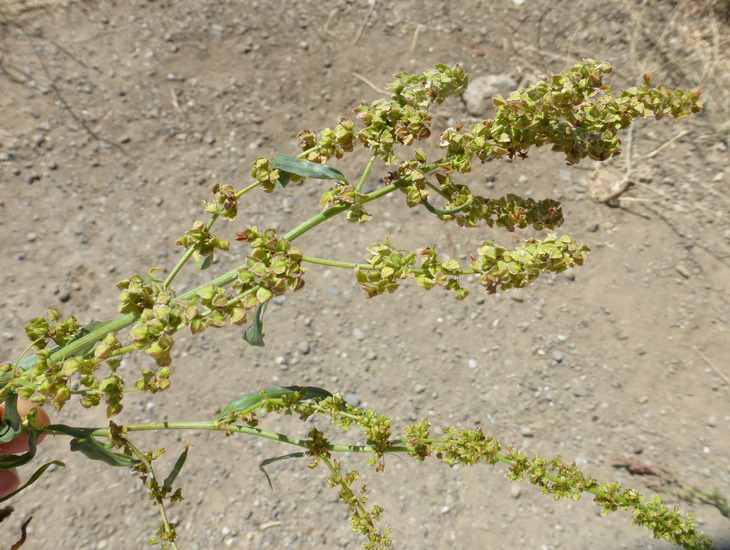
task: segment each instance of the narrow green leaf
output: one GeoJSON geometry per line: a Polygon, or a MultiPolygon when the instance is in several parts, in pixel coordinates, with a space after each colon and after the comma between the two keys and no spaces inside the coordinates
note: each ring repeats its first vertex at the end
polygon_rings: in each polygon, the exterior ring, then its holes
{"type": "Polygon", "coordinates": [[[66,464],[58,460],[55,460],[45,464],[36,470],[33,475],[29,478],[27,482],[12,493],[2,498],[0,498],[0,502],[7,500],[18,494],[31,485],[37,481],[46,471],[50,466],[54,465],[64,467],[66,464]]]}
{"type": "Polygon", "coordinates": [[[264,336],[263,316],[267,307],[267,303],[265,303],[260,305],[256,308],[253,322],[245,331],[242,336],[245,341],[251,345],[259,347],[263,347],[265,345],[263,340],[264,336]]]}
{"type": "Polygon", "coordinates": [[[219,422],[230,413],[236,411],[240,411],[244,414],[250,412],[261,405],[266,398],[279,398],[299,392],[302,401],[316,398],[323,399],[333,396],[326,390],[318,387],[308,386],[290,386],[288,387],[275,387],[242,396],[227,405],[220,414],[217,419],[219,422]]]}
{"type": "Polygon", "coordinates": [[[28,444],[29,449],[27,452],[20,454],[0,456],[0,469],[5,470],[22,466],[30,462],[35,457],[37,445],[37,441],[40,434],[40,431],[30,428],[28,444]]]}
{"type": "Polygon", "coordinates": [[[277,154],[275,158],[271,161],[271,166],[280,171],[279,182],[284,188],[289,182],[291,176],[286,173],[309,178],[340,181],[347,182],[343,173],[334,167],[281,154],[277,154]],[[283,174],[286,177],[282,178],[283,174]]]}
{"type": "Polygon", "coordinates": [[[100,443],[97,439],[90,435],[93,429],[87,428],[77,428],[60,424],[55,424],[47,427],[47,429],[73,437],[70,444],[71,451],[77,452],[81,452],[89,458],[93,460],[98,460],[112,466],[129,467],[136,465],[139,461],[128,456],[113,452],[108,448],[100,443]]]}
{"type": "Polygon", "coordinates": [[[17,410],[17,403],[18,395],[12,390],[8,397],[4,403],[4,410],[2,420],[5,425],[3,429],[0,432],[0,443],[6,443],[14,439],[17,435],[21,433],[22,424],[22,420],[17,410]]]}
{"type": "Polygon", "coordinates": [[[185,449],[178,458],[171,472],[168,476],[164,481],[161,491],[164,494],[167,490],[171,488],[176,478],[180,472],[187,458],[189,446],[189,443],[185,448],[185,449]]]}
{"type": "Polygon", "coordinates": [[[305,452],[295,452],[291,453],[277,457],[270,458],[263,460],[259,463],[259,469],[266,477],[268,483],[273,494],[274,488],[270,476],[263,466],[282,460],[294,458],[300,458],[305,456],[305,452]]]}

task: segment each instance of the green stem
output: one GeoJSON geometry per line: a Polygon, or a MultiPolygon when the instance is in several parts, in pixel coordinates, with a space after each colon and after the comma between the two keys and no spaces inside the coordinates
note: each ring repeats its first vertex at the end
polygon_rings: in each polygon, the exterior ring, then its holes
{"type": "MultiPolygon", "coordinates": [[[[187,250],[170,273],[163,283],[165,288],[168,289],[171,283],[178,273],[194,253],[196,249],[194,245],[187,250]]],[[[219,215],[218,213],[212,215],[210,219],[203,229],[204,232],[209,232],[219,215]]]]}
{"type": "MultiPolygon", "coordinates": [[[[51,355],[51,361],[58,362],[67,359],[86,347],[103,339],[107,334],[121,330],[131,325],[138,317],[139,313],[130,313],[99,327],[83,337],[71,343],[51,355]]],[[[288,232],[284,237],[287,241],[291,242],[313,228],[327,220],[343,212],[348,210],[348,205],[338,205],[330,208],[325,211],[314,216],[288,232]]],[[[207,284],[223,287],[227,286],[237,278],[241,265],[224,274],[177,297],[173,300],[193,298],[207,284]]],[[[401,187],[408,185],[412,181],[409,176],[374,191],[365,198],[363,202],[370,202],[388,194],[401,187]]],[[[427,173],[437,169],[445,157],[422,168],[422,173],[427,173]]],[[[178,264],[180,267],[192,253],[189,249],[178,264]]],[[[215,220],[215,215],[205,227],[209,228],[215,220]]],[[[165,282],[171,281],[176,271],[167,278],[165,282]]],[[[371,157],[367,170],[372,166],[373,158],[371,157]]]]}
{"type": "Polygon", "coordinates": [[[235,193],[234,196],[237,200],[238,199],[245,194],[261,185],[261,184],[262,183],[257,180],[252,183],[241,191],[235,193]]]}
{"type": "Polygon", "coordinates": [[[364,171],[356,188],[356,192],[360,192],[364,184],[366,179],[369,174],[372,167],[377,158],[377,153],[373,153],[364,171]]]}
{"type": "MultiPolygon", "coordinates": [[[[144,466],[146,471],[149,476],[151,482],[150,484],[152,488],[152,482],[159,487],[160,485],[156,478],[154,471],[150,462],[130,441],[125,440],[124,443],[127,448],[139,459],[144,466]]],[[[160,511],[162,526],[163,524],[167,537],[173,538],[169,535],[173,533],[173,529],[169,521],[163,499],[157,491],[154,491],[154,498],[158,505],[160,511]]],[[[167,540],[173,549],[177,550],[178,548],[174,540],[167,540]]]]}
{"type": "MultiPolygon", "coordinates": [[[[246,426],[233,425],[211,421],[161,421],[163,422],[139,423],[119,427],[128,432],[141,431],[182,430],[203,430],[241,433],[273,440],[308,449],[308,441],[279,433],[246,426]]],[[[375,451],[371,445],[335,445],[331,444],[324,447],[330,452],[354,452],[371,453],[375,451]]],[[[417,448],[405,445],[390,447],[390,452],[414,452],[417,448]]],[[[109,428],[98,428],[91,432],[92,436],[111,437],[109,428]]],[[[44,430],[48,433],[54,433],[54,430],[44,430]]]]}
{"type": "Polygon", "coordinates": [[[358,268],[362,270],[373,270],[374,268],[368,264],[362,264],[332,260],[308,256],[302,256],[302,261],[314,264],[340,268],[351,269],[358,268]]]}

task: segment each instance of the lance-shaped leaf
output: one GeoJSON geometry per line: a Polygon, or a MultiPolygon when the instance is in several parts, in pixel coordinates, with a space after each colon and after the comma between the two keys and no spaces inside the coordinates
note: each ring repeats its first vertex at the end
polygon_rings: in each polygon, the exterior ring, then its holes
{"type": "Polygon", "coordinates": [[[180,472],[187,458],[189,446],[189,443],[185,448],[185,449],[178,458],[171,472],[164,481],[163,485],[161,489],[161,493],[163,494],[171,488],[176,478],[180,472]]]}
{"type": "Polygon", "coordinates": [[[292,175],[309,178],[347,182],[344,174],[334,167],[281,154],[277,154],[270,164],[274,168],[279,170],[279,178],[276,184],[286,187],[290,180],[292,175]]]}
{"type": "Polygon", "coordinates": [[[53,465],[62,467],[66,464],[58,460],[54,460],[45,464],[36,470],[26,483],[13,492],[0,499],[0,503],[5,501],[9,499],[18,494],[31,485],[37,481],[46,471],[49,468],[53,465]]]}
{"type": "Polygon", "coordinates": [[[229,414],[235,411],[239,411],[244,414],[252,411],[263,404],[265,399],[280,398],[291,395],[297,392],[300,394],[300,401],[318,398],[322,400],[333,396],[330,392],[322,388],[310,386],[290,386],[288,387],[275,387],[242,396],[227,405],[220,414],[217,419],[219,422],[229,414]]]}
{"type": "Polygon", "coordinates": [[[77,452],[81,452],[91,459],[102,461],[111,466],[130,467],[139,463],[139,460],[134,459],[125,455],[113,452],[108,448],[100,443],[91,433],[95,429],[85,428],[77,428],[59,424],[54,425],[49,425],[47,429],[73,437],[70,444],[71,451],[77,452]]]}
{"type": "Polygon", "coordinates": [[[264,474],[273,494],[274,488],[270,477],[268,473],[264,467],[270,464],[278,461],[283,460],[294,458],[300,458],[305,456],[305,452],[296,452],[276,457],[265,459],[260,462],[258,467],[260,471],[264,474]]]}

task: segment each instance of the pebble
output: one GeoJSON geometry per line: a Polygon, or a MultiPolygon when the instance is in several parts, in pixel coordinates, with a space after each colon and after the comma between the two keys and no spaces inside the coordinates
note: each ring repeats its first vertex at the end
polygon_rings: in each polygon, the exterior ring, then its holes
{"type": "Polygon", "coordinates": [[[519,498],[521,493],[521,489],[520,485],[514,484],[513,484],[510,489],[510,494],[512,498],[517,499],[519,498]]]}
{"type": "Polygon", "coordinates": [[[471,358],[468,361],[468,367],[472,369],[476,369],[478,365],[478,363],[475,359],[471,358]]]}
{"type": "Polygon", "coordinates": [[[307,355],[310,351],[310,345],[307,341],[303,341],[298,344],[298,348],[299,352],[303,355],[307,355]]]}
{"type": "Polygon", "coordinates": [[[682,264],[677,264],[675,268],[678,273],[683,277],[687,279],[690,277],[690,273],[686,266],[682,264]]]}
{"type": "Polygon", "coordinates": [[[717,417],[715,416],[710,416],[707,423],[709,427],[713,427],[713,428],[717,426],[717,417]]]}
{"type": "Polygon", "coordinates": [[[521,426],[520,430],[522,435],[525,437],[532,437],[534,436],[534,432],[532,428],[528,426],[521,426]]]}
{"type": "Polygon", "coordinates": [[[28,233],[26,237],[27,241],[32,242],[34,242],[37,238],[37,234],[35,233],[28,233]]]}
{"type": "Polygon", "coordinates": [[[357,340],[362,341],[365,337],[364,333],[363,332],[360,328],[354,328],[353,331],[353,335],[357,340]]]}
{"type": "Polygon", "coordinates": [[[346,402],[355,407],[358,407],[361,401],[358,395],[354,393],[350,392],[344,394],[344,398],[346,402]]]}

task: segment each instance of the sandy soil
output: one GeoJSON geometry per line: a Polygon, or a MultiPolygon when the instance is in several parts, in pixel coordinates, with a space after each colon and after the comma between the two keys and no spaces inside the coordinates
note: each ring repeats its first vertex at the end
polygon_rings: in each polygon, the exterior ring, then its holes
{"type": "MultiPolygon", "coordinates": [[[[435,63],[462,64],[472,77],[508,75],[518,84],[589,57],[614,65],[613,87],[635,85],[646,72],[658,83],[705,90],[706,112],[683,122],[645,120],[636,125],[621,156],[599,169],[590,162],[571,167],[549,151],[534,151],[526,161],[488,163],[466,178],[480,193],[499,196],[508,192],[561,199],[567,219],[560,231],[583,241],[593,249],[585,266],[570,273],[545,277],[523,291],[483,297],[474,283],[465,302],[408,283],[395,294],[367,301],[349,272],[311,268],[304,290],[284,297],[268,309],[266,348],[246,347],[237,330],[208,331],[200,336],[181,335],[176,344],[172,389],[160,395],[129,395],[118,421],[210,419],[231,399],[265,386],[307,383],[350,394],[364,405],[393,416],[395,430],[426,415],[434,425],[481,426],[501,443],[573,461],[598,480],[617,480],[692,512],[719,548],[730,547],[730,524],[713,505],[683,502],[675,486],[652,475],[632,475],[624,465],[634,462],[662,471],[704,491],[730,493],[729,321],[730,254],[728,9],[725,1],[707,2],[367,1],[131,1],[121,2],[0,2],[0,233],[4,262],[0,320],[4,360],[13,360],[25,347],[24,324],[54,306],[84,322],[116,316],[116,282],[154,266],[170,269],[181,253],[173,241],[205,214],[199,204],[215,183],[247,184],[253,158],[296,153],[296,133],[331,126],[358,104],[379,97],[376,89],[401,69],[419,73],[435,63]],[[629,167],[636,183],[610,205],[601,201],[629,167]]],[[[344,466],[364,474],[374,503],[382,505],[397,548],[599,548],[667,548],[620,512],[601,518],[590,499],[556,503],[528,484],[509,485],[502,467],[453,468],[390,457],[381,476],[366,467],[364,456],[342,456],[344,466]]],[[[168,449],[159,466],[165,472],[188,442],[194,444],[180,482],[186,500],[171,507],[182,548],[357,548],[361,543],[321,468],[310,472],[303,460],[279,462],[269,467],[275,493],[257,467],[262,459],[290,452],[281,444],[213,433],[135,436],[139,447],[168,449]]],[[[142,549],[160,517],[140,483],[126,471],[91,462],[68,450],[68,440],[57,438],[42,445],[37,464],[57,458],[66,462],[12,503],[16,510],[0,531],[2,548],[17,540],[21,522],[33,514],[25,548],[142,549]]],[[[528,235],[456,230],[396,197],[375,204],[371,224],[354,225],[338,220],[296,243],[308,254],[353,261],[364,259],[366,246],[389,235],[401,248],[433,245],[458,258],[491,237],[511,245],[528,235]]],[[[245,202],[237,220],[217,230],[229,238],[249,224],[287,230],[316,213],[323,183],[312,182],[245,202]]],[[[458,99],[440,107],[434,125],[437,134],[455,121],[471,123],[489,116],[489,102],[468,106],[458,99]]],[[[105,426],[102,410],[85,410],[74,402],[53,418],[60,423],[105,426]]],[[[237,246],[202,275],[223,273],[242,260],[246,249],[237,246]]],[[[310,427],[269,416],[263,426],[303,437],[310,427]]],[[[364,168],[363,151],[336,165],[351,176],[364,168]]],[[[199,284],[201,274],[189,269],[178,278],[177,291],[199,284]]],[[[148,358],[136,357],[125,363],[126,374],[148,365],[148,358]]],[[[376,168],[367,185],[379,186],[387,170],[376,168]]]]}

